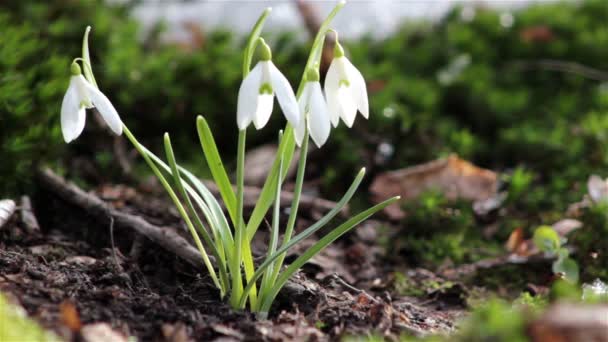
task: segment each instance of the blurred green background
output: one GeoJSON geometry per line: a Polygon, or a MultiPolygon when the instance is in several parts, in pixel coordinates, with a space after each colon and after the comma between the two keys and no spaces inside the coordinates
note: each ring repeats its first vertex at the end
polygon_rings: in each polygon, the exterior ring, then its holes
{"type": "MultiPolygon", "coordinates": [[[[321,156],[313,153],[309,177],[318,177],[321,195],[332,199],[347,186],[355,169],[365,165],[374,173],[405,167],[454,153],[478,165],[505,173],[512,191],[509,205],[511,217],[494,245],[500,246],[513,228],[522,225],[528,227],[560,219],[569,205],[580,200],[586,192],[585,182],[592,173],[608,176],[608,6],[605,0],[536,4],[513,12],[513,26],[501,26],[500,11],[479,7],[471,20],[463,20],[459,6],[437,22],[416,21],[407,23],[393,35],[379,41],[368,37],[355,41],[342,41],[353,62],[365,75],[369,88],[371,112],[369,122],[359,118],[351,131],[342,125],[333,132],[321,156]]],[[[195,115],[204,114],[209,121],[222,154],[230,166],[236,143],[235,108],[244,40],[227,31],[201,32],[201,40],[190,45],[161,43],[162,24],[142,38],[140,25],[129,17],[129,6],[109,6],[100,1],[41,1],[24,0],[0,4],[0,189],[1,197],[30,191],[35,165],[46,164],[78,174],[77,157],[90,158],[106,180],[121,179],[112,154],[112,139],[94,125],[87,125],[85,132],[76,142],[65,146],[60,134],[59,115],[61,100],[68,83],[70,60],[80,55],[82,35],[87,24],[94,27],[90,38],[93,66],[99,86],[113,102],[127,124],[143,142],[158,152],[163,131],[171,131],[180,159],[204,174],[204,167],[194,127],[195,115]]],[[[456,235],[428,236],[429,219],[446,206],[461,206],[439,200],[414,204],[425,215],[409,217],[403,224],[410,239],[402,247],[416,257],[411,262],[437,264],[446,258],[458,262],[476,259],[461,248],[468,243],[482,242],[469,205],[462,207],[462,216],[438,223],[443,230],[456,225],[456,235]],[[476,239],[467,238],[473,229],[476,239]]],[[[276,64],[296,86],[311,42],[298,43],[293,32],[266,34],[273,48],[276,64]]],[[[249,148],[275,140],[275,131],[285,123],[281,115],[274,115],[270,127],[250,135],[249,148]]],[[[598,232],[608,232],[604,217],[598,232]]]]}

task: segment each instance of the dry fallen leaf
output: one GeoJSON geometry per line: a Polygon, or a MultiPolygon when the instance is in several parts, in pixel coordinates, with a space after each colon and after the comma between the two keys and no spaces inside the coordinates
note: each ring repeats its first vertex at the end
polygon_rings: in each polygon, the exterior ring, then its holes
{"type": "MultiPolygon", "coordinates": [[[[400,195],[404,201],[415,199],[426,191],[433,189],[440,191],[449,199],[454,199],[458,198],[475,201],[482,201],[497,195],[497,173],[490,170],[480,168],[455,155],[451,155],[447,158],[435,160],[424,164],[379,174],[374,180],[370,188],[374,201],[379,202],[393,196],[400,195]]],[[[398,203],[386,208],[385,212],[392,218],[396,220],[404,216],[399,208],[398,203]]]]}
{"type": "Polygon", "coordinates": [[[514,230],[510,235],[506,244],[506,248],[509,252],[513,252],[517,251],[520,246],[524,241],[523,234],[523,229],[520,227],[514,230]]]}
{"type": "Polygon", "coordinates": [[[66,326],[73,332],[75,333],[81,330],[82,324],[77,310],[74,304],[68,301],[65,301],[60,304],[60,308],[61,322],[66,326]]]}
{"type": "Polygon", "coordinates": [[[566,236],[573,231],[578,229],[582,227],[583,225],[584,224],[580,221],[575,219],[563,219],[553,224],[552,227],[560,236],[564,237],[566,236]]]}

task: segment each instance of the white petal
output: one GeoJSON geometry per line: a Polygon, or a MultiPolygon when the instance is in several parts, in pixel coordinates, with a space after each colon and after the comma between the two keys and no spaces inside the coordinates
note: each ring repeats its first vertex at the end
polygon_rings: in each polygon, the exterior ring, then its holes
{"type": "Polygon", "coordinates": [[[340,116],[345,123],[349,128],[353,125],[356,116],[357,110],[357,105],[353,97],[352,84],[348,86],[343,85],[339,87],[337,96],[339,112],[340,116]]]}
{"type": "Polygon", "coordinates": [[[285,76],[277,69],[271,61],[268,61],[271,83],[278,100],[280,106],[286,118],[291,124],[295,128],[299,123],[300,118],[298,104],[292,88],[285,76]]]}
{"type": "Polygon", "coordinates": [[[356,104],[358,109],[365,118],[369,118],[369,111],[368,98],[365,80],[360,72],[349,60],[345,58],[345,68],[349,79],[351,83],[353,99],[356,104]]]}
{"type": "Polygon", "coordinates": [[[100,114],[106,123],[115,134],[120,135],[122,134],[123,125],[121,120],[116,110],[112,104],[106,96],[100,91],[85,80],[84,80],[86,88],[88,92],[89,97],[92,103],[100,114]]]}
{"type": "Polygon", "coordinates": [[[254,115],[253,120],[255,126],[258,130],[262,128],[266,125],[270,118],[273,109],[274,95],[270,94],[258,94],[257,105],[256,111],[254,115]]]}
{"type": "Polygon", "coordinates": [[[238,92],[237,109],[237,123],[239,130],[246,129],[253,119],[257,108],[258,102],[259,89],[261,85],[261,78],[262,68],[259,62],[249,73],[242,82],[238,92]]]}
{"type": "Polygon", "coordinates": [[[338,126],[339,120],[340,114],[339,116],[338,91],[340,76],[337,63],[337,59],[334,59],[330,65],[326,75],[324,86],[330,117],[331,122],[335,128],[338,126]]]}
{"type": "Polygon", "coordinates": [[[306,108],[310,100],[310,96],[311,92],[310,82],[307,82],[304,87],[301,95],[298,101],[299,108],[300,112],[300,119],[298,125],[294,129],[294,136],[297,144],[300,148],[303,141],[307,119],[306,116],[306,108]]]}
{"type": "Polygon", "coordinates": [[[82,132],[85,125],[86,115],[85,108],[80,106],[81,100],[79,97],[76,79],[74,75],[70,80],[70,84],[63,99],[61,109],[61,124],[62,132],[65,142],[68,143],[77,138],[82,132]]]}
{"type": "Polygon", "coordinates": [[[319,148],[320,147],[325,144],[329,136],[331,125],[327,105],[319,82],[308,82],[312,84],[309,107],[310,107],[308,126],[311,138],[319,148]]]}

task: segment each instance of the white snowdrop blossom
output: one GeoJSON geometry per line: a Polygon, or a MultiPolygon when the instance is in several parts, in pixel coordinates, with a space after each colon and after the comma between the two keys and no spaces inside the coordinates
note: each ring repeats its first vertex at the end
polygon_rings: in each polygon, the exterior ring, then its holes
{"type": "Polygon", "coordinates": [[[338,125],[340,117],[348,127],[352,127],[358,110],[365,118],[369,118],[369,109],[367,92],[365,80],[361,74],[344,55],[344,51],[336,38],[336,43],[334,51],[334,58],[328,70],[325,81],[325,90],[331,121],[334,127],[338,125]]]}
{"type": "Polygon", "coordinates": [[[237,104],[237,123],[239,130],[244,130],[253,121],[254,125],[258,130],[264,127],[269,120],[273,109],[274,96],[276,96],[280,106],[286,118],[294,128],[298,126],[300,119],[297,100],[294,93],[287,79],[277,68],[271,60],[271,53],[270,49],[261,38],[260,43],[262,46],[262,58],[244,79],[239,89],[237,104]]]}
{"type": "Polygon", "coordinates": [[[304,86],[302,94],[299,100],[299,106],[301,118],[299,125],[295,127],[295,137],[298,147],[302,145],[303,140],[305,133],[305,128],[307,127],[310,135],[315,144],[319,147],[325,144],[329,136],[331,126],[329,112],[319,81],[319,74],[317,70],[310,69],[307,73],[307,80],[304,86]]]}
{"type": "Polygon", "coordinates": [[[94,86],[89,83],[81,73],[80,67],[74,62],[71,67],[72,74],[69,85],[62,102],[61,111],[61,126],[64,139],[66,143],[69,143],[77,138],[82,132],[84,128],[86,119],[86,110],[95,107],[105,121],[113,132],[118,135],[122,135],[123,124],[116,110],[106,96],[94,86]]]}

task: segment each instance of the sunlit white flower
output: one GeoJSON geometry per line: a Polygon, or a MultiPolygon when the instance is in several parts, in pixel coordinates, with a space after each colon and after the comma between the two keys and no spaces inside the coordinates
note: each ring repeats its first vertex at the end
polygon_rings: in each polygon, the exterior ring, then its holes
{"type": "Polygon", "coordinates": [[[310,136],[315,143],[319,148],[326,142],[329,136],[331,126],[328,108],[319,81],[319,74],[317,70],[310,70],[307,74],[307,81],[304,86],[302,94],[299,100],[299,106],[301,118],[299,125],[295,127],[295,138],[298,146],[301,146],[305,133],[305,129],[307,126],[310,136]]]}
{"type": "Polygon", "coordinates": [[[325,90],[331,121],[334,127],[338,125],[340,117],[348,127],[352,127],[358,110],[367,119],[369,115],[369,109],[366,85],[363,76],[344,55],[344,51],[336,39],[336,44],[334,52],[334,58],[328,70],[325,81],[325,90]]]}
{"type": "Polygon", "coordinates": [[[77,138],[82,132],[84,128],[86,119],[86,109],[95,107],[105,121],[113,132],[118,135],[122,135],[122,122],[116,110],[106,96],[100,91],[86,80],[81,73],[80,67],[74,62],[71,68],[72,74],[68,88],[64,96],[61,108],[61,126],[64,139],[67,144],[77,138]]]}
{"type": "Polygon", "coordinates": [[[288,81],[272,62],[270,49],[261,38],[260,43],[262,46],[262,58],[244,79],[240,87],[238,95],[237,114],[237,123],[239,130],[244,130],[252,121],[257,130],[263,128],[269,120],[273,109],[274,96],[276,96],[280,106],[286,118],[293,127],[297,127],[300,120],[297,101],[294,93],[288,81]]]}

